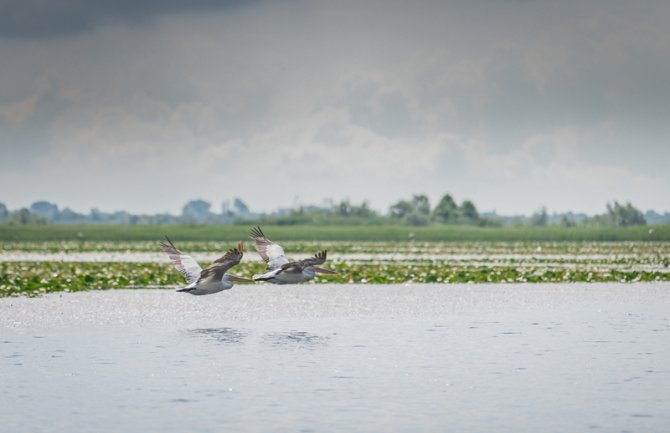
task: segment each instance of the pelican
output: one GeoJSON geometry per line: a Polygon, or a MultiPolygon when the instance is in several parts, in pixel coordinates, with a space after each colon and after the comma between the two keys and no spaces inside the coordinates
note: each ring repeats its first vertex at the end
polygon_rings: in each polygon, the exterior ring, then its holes
{"type": "Polygon", "coordinates": [[[277,284],[292,284],[310,280],[314,278],[316,273],[333,274],[338,273],[315,266],[325,263],[327,254],[326,250],[316,253],[314,257],[298,261],[289,261],[285,255],[282,247],[266,237],[259,226],[250,229],[250,237],[254,240],[256,249],[259,254],[268,265],[268,272],[258,275],[253,276],[254,281],[266,281],[277,284]]]}
{"type": "Polygon", "coordinates": [[[243,256],[243,246],[241,240],[238,244],[236,248],[231,249],[222,256],[216,260],[208,267],[203,270],[197,262],[190,256],[183,253],[176,248],[170,239],[166,236],[169,245],[160,241],[160,245],[163,251],[168,254],[171,261],[175,268],[184,275],[188,284],[186,287],[177,290],[177,292],[185,292],[194,295],[204,295],[216,293],[225,290],[231,289],[235,282],[253,282],[253,280],[240,277],[226,273],[230,268],[238,264],[243,256]]]}

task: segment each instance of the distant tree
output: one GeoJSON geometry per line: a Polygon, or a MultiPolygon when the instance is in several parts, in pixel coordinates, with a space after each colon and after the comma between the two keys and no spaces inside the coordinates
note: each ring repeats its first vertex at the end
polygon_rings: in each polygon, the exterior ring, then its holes
{"type": "Polygon", "coordinates": [[[543,206],[530,217],[530,224],[534,226],[546,226],[548,221],[548,216],[547,212],[546,207],[543,206]]]}
{"type": "Polygon", "coordinates": [[[106,218],[105,214],[98,209],[93,207],[90,211],[89,217],[92,222],[99,223],[105,222],[106,218]]]}
{"type": "Polygon", "coordinates": [[[404,220],[407,225],[414,226],[423,226],[429,224],[430,220],[429,215],[426,214],[415,209],[412,212],[405,216],[404,220]]]}
{"type": "Polygon", "coordinates": [[[414,209],[413,204],[405,200],[401,200],[389,207],[389,216],[396,218],[403,218],[410,214],[414,209]]]}
{"type": "Polygon", "coordinates": [[[358,205],[353,204],[347,199],[337,204],[332,204],[329,213],[336,215],[341,216],[370,217],[377,215],[374,210],[370,209],[369,204],[365,201],[358,205]]]}
{"type": "Polygon", "coordinates": [[[32,215],[30,211],[26,208],[21,208],[16,214],[16,221],[20,224],[31,224],[33,221],[34,215],[32,215]]]}
{"type": "Polygon", "coordinates": [[[137,224],[140,220],[139,216],[135,215],[131,215],[131,214],[125,211],[115,211],[110,216],[110,220],[115,223],[122,224],[137,224]]]}
{"type": "Polygon", "coordinates": [[[431,209],[429,200],[426,195],[413,195],[412,204],[416,212],[426,216],[430,215],[431,209]]]}
{"type": "Polygon", "coordinates": [[[459,219],[460,211],[456,203],[450,194],[445,194],[433,210],[433,214],[436,219],[441,222],[446,223],[455,222],[459,219]]]}
{"type": "Polygon", "coordinates": [[[576,222],[574,218],[574,217],[564,214],[563,216],[562,214],[560,221],[560,225],[564,227],[572,227],[576,226],[576,222]]]}
{"type": "Polygon", "coordinates": [[[223,215],[227,215],[232,214],[232,212],[230,208],[230,204],[228,200],[226,200],[222,202],[221,207],[221,214],[223,215]]]}
{"type": "Polygon", "coordinates": [[[475,222],[479,220],[479,215],[477,210],[473,202],[469,200],[462,201],[459,211],[463,218],[469,222],[475,222]]]}
{"type": "Polygon", "coordinates": [[[8,222],[11,224],[29,225],[30,224],[46,224],[46,219],[45,217],[33,214],[30,210],[26,208],[21,209],[10,213],[8,222]]]}
{"type": "Polygon", "coordinates": [[[31,204],[30,209],[31,213],[46,218],[46,220],[51,221],[55,220],[58,216],[59,210],[57,205],[46,201],[38,201],[31,204]]]}
{"type": "Polygon", "coordinates": [[[2,222],[6,220],[8,216],[9,213],[7,208],[5,204],[4,203],[0,203],[0,222],[2,222]]]}
{"type": "Polygon", "coordinates": [[[58,222],[68,224],[72,224],[86,222],[88,219],[86,215],[78,213],[67,207],[60,211],[57,219],[58,222]]]}
{"type": "Polygon", "coordinates": [[[233,206],[235,213],[242,215],[246,215],[251,213],[249,208],[241,199],[236,197],[233,202],[233,206]]]}
{"type": "Polygon", "coordinates": [[[613,204],[607,203],[607,211],[606,215],[611,225],[618,226],[646,225],[646,221],[641,211],[636,208],[629,202],[623,205],[615,201],[613,204]]]}
{"type": "Polygon", "coordinates": [[[353,206],[352,210],[355,215],[361,217],[372,217],[377,215],[377,212],[372,209],[369,207],[369,203],[367,201],[363,201],[360,206],[353,206]]]}
{"type": "Polygon", "coordinates": [[[331,213],[335,215],[342,216],[351,216],[353,213],[353,205],[347,200],[343,200],[337,204],[334,204],[331,208],[331,213]]]}
{"type": "Polygon", "coordinates": [[[670,224],[670,212],[666,212],[661,214],[653,210],[649,210],[645,212],[644,217],[647,224],[657,224],[661,223],[670,224]]]}
{"type": "Polygon", "coordinates": [[[182,209],[182,216],[188,218],[200,221],[206,219],[210,214],[211,204],[203,200],[192,200],[187,203],[182,209]]]}

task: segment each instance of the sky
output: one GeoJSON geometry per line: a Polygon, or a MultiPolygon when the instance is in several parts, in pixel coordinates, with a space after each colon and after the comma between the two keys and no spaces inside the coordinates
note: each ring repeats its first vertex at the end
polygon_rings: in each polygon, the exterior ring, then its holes
{"type": "Polygon", "coordinates": [[[347,199],[357,203],[367,200],[373,208],[385,213],[393,202],[426,193],[433,205],[447,192],[458,201],[472,199],[480,211],[527,215],[544,206],[551,212],[603,213],[608,201],[628,202],[643,210],[670,211],[670,31],[670,1],[581,0],[332,1],[96,0],[0,0],[0,191],[0,200],[12,210],[44,199],[75,210],[125,210],[137,213],[178,212],[189,199],[206,199],[217,212],[223,202],[240,196],[254,212],[347,199]]]}

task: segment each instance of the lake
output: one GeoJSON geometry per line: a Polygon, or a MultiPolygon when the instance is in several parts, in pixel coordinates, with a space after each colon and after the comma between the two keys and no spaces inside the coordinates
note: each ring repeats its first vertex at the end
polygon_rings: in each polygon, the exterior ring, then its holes
{"type": "Polygon", "coordinates": [[[643,284],[319,285],[286,286],[244,285],[216,295],[195,297],[166,290],[123,290],[52,294],[36,298],[0,298],[0,415],[2,432],[221,432],[338,432],[494,432],[670,432],[670,283],[643,284]]]}

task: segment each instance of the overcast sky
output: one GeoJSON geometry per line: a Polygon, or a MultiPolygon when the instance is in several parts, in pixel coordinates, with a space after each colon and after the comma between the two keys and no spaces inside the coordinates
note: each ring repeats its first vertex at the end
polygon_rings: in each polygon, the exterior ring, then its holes
{"type": "Polygon", "coordinates": [[[603,212],[608,201],[630,201],[643,210],[670,211],[670,3],[666,1],[552,1],[548,0],[356,1],[71,0],[0,0],[0,201],[13,209],[43,199],[84,212],[90,209],[177,213],[188,199],[205,198],[217,212],[222,202],[238,195],[256,212],[298,204],[322,204],[324,199],[368,200],[373,208],[383,211],[395,200],[424,192],[434,204],[449,191],[457,201],[472,199],[481,211],[494,210],[503,214],[530,213],[543,205],[550,211],[603,212]]]}

